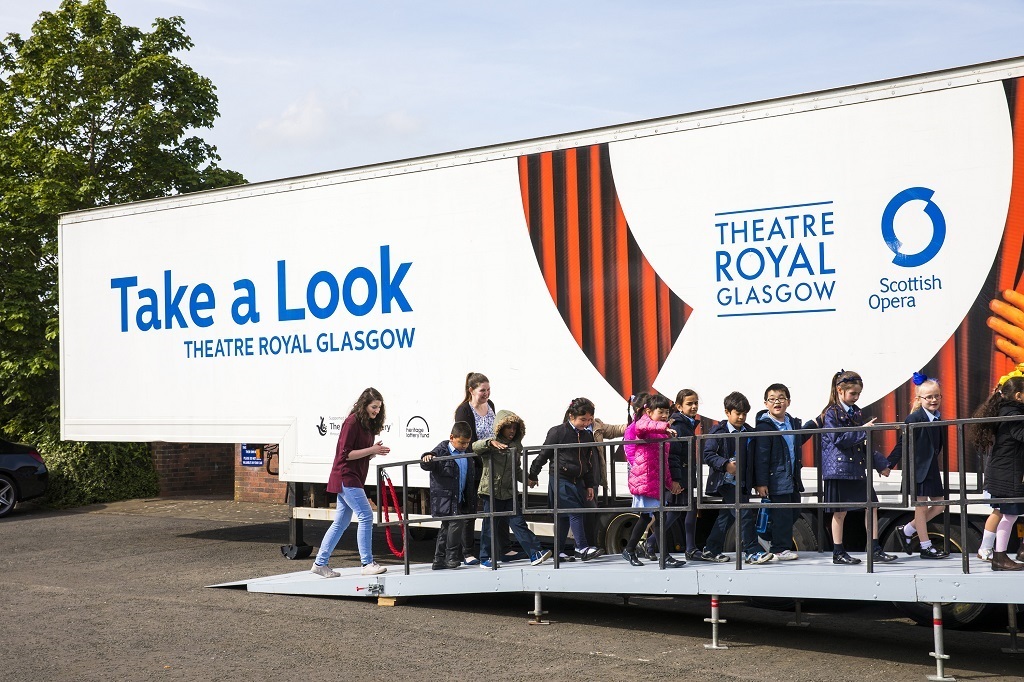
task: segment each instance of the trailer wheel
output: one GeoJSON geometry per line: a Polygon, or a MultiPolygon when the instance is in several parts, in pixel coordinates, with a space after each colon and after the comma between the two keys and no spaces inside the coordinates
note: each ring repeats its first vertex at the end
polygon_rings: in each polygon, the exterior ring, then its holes
{"type": "Polygon", "coordinates": [[[618,555],[625,549],[631,534],[634,526],[639,522],[640,515],[632,513],[622,513],[615,516],[609,521],[605,527],[604,536],[604,545],[605,553],[611,555],[618,555]]]}
{"type": "MultiPolygon", "coordinates": [[[[997,616],[1005,611],[1005,606],[998,604],[950,603],[942,605],[943,626],[954,629],[965,628],[978,621],[986,621],[997,616]]],[[[932,626],[932,606],[928,604],[905,602],[894,602],[896,609],[922,626],[932,626]]],[[[883,546],[887,552],[896,554],[906,561],[921,561],[917,556],[906,557],[895,534],[897,524],[891,524],[892,530],[883,541],[883,546]]],[[[959,524],[950,527],[950,549],[951,557],[945,561],[959,562],[964,548],[964,543],[961,537],[959,524]]],[[[943,524],[929,523],[928,532],[932,541],[938,548],[944,544],[943,524]]],[[[968,525],[966,546],[968,552],[973,552],[980,545],[981,535],[972,527],[968,525]]],[[[915,540],[912,548],[917,551],[920,544],[915,540]]]]}

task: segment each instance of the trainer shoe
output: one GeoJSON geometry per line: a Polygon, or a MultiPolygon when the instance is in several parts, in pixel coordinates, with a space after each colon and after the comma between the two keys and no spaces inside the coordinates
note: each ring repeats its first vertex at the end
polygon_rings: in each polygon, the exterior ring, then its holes
{"type": "Polygon", "coordinates": [[[715,554],[705,549],[701,554],[701,559],[705,561],[719,563],[725,563],[732,560],[730,557],[722,553],[715,554]]]}
{"type": "Polygon", "coordinates": [[[799,556],[797,552],[789,549],[787,549],[780,552],[775,553],[775,559],[782,562],[787,561],[791,561],[799,559],[799,556]]]}
{"type": "Polygon", "coordinates": [[[540,565],[552,557],[552,551],[546,550],[535,554],[531,558],[531,565],[536,566],[540,565]]]}
{"type": "Polygon", "coordinates": [[[758,565],[770,562],[775,557],[771,552],[759,551],[758,552],[745,554],[745,563],[758,565]]]}
{"type": "Polygon", "coordinates": [[[340,573],[333,570],[327,565],[321,566],[314,564],[311,570],[311,572],[324,578],[335,578],[340,576],[340,573]]]}
{"type": "MultiPolygon", "coordinates": [[[[491,559],[486,559],[479,562],[479,567],[485,569],[491,569],[495,567],[495,562],[491,559]]],[[[498,563],[497,566],[500,567],[500,563],[498,563]]]]}
{"type": "Polygon", "coordinates": [[[387,569],[385,567],[381,566],[375,562],[371,562],[373,563],[363,565],[361,571],[361,575],[375,575],[384,573],[387,569]]]}
{"type": "Polygon", "coordinates": [[[980,548],[977,553],[977,558],[985,562],[991,563],[992,559],[993,559],[994,549],[990,548],[980,548]]]}

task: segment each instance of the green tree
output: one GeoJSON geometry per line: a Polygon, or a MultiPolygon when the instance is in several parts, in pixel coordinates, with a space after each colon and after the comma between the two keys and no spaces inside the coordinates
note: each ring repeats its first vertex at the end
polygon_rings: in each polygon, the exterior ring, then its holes
{"type": "Polygon", "coordinates": [[[36,442],[41,448],[58,449],[55,490],[87,490],[82,499],[64,499],[64,503],[79,503],[137,493],[130,481],[93,481],[91,477],[105,475],[86,461],[105,462],[115,455],[138,459],[138,468],[112,467],[127,477],[145,474],[148,481],[156,481],[144,446],[59,444],[59,350],[56,225],[61,212],[245,183],[240,173],[220,168],[216,148],[191,132],[212,126],[219,112],[215,86],[178,57],[192,47],[181,17],[156,18],[150,32],[123,25],[102,0],[64,0],[56,11],[42,13],[26,39],[13,32],[0,41],[0,397],[0,429],[19,439],[36,442]]]}

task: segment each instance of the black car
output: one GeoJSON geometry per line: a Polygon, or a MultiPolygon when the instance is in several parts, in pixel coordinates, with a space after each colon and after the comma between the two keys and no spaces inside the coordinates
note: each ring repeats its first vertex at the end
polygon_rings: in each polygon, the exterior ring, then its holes
{"type": "Polygon", "coordinates": [[[0,440],[0,518],[8,515],[15,507],[18,502],[41,496],[46,491],[48,472],[42,458],[34,447],[0,440]]]}

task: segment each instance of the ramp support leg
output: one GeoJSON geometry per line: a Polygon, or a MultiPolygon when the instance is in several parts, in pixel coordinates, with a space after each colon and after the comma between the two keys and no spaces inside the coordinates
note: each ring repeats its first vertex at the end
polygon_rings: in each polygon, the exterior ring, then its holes
{"type": "Polygon", "coordinates": [[[941,606],[941,603],[933,603],[933,622],[934,644],[935,650],[929,654],[936,660],[936,674],[927,676],[927,679],[939,682],[950,682],[955,681],[955,677],[947,676],[944,671],[945,661],[949,659],[949,656],[944,654],[943,626],[941,606]]]}
{"type": "Polygon", "coordinates": [[[289,544],[280,547],[282,555],[291,560],[304,559],[310,556],[313,548],[304,542],[303,529],[303,521],[294,517],[293,508],[299,505],[299,501],[304,493],[304,487],[302,483],[290,482],[288,486],[289,517],[289,544]]]}
{"type": "Polygon", "coordinates": [[[542,616],[549,612],[542,610],[542,599],[540,591],[535,591],[534,598],[535,603],[533,612],[528,612],[528,615],[534,616],[533,620],[527,621],[532,625],[546,625],[551,623],[542,619],[542,616]]]}
{"type": "Polygon", "coordinates": [[[802,611],[802,600],[798,599],[795,602],[794,620],[787,623],[787,626],[792,627],[807,627],[809,623],[801,619],[802,611]]]}
{"type": "Polygon", "coordinates": [[[1017,609],[1016,604],[1008,604],[1008,625],[1007,629],[1010,634],[1010,647],[1005,647],[1000,650],[1004,653],[1013,654],[1019,654],[1024,653],[1017,645],[1017,633],[1018,635],[1016,612],[1017,609]]]}
{"type": "Polygon", "coordinates": [[[719,643],[719,625],[728,622],[719,618],[719,595],[711,595],[711,618],[704,619],[704,621],[712,624],[712,642],[704,644],[704,648],[718,650],[727,649],[728,647],[719,643]]]}

